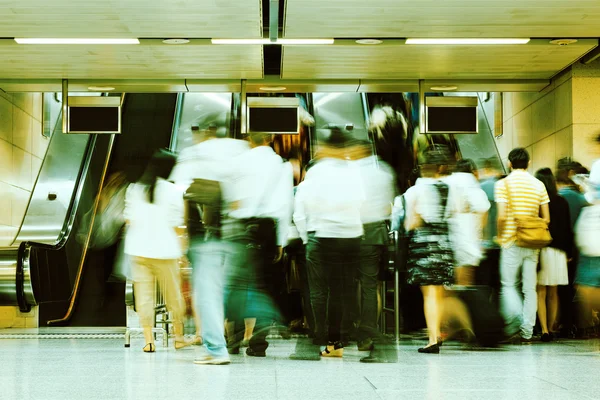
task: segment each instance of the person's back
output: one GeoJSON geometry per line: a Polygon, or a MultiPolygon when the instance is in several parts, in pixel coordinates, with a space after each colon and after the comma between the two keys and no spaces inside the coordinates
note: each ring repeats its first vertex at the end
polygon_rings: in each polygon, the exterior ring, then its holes
{"type": "Polygon", "coordinates": [[[544,184],[526,171],[531,161],[526,149],[518,148],[511,151],[509,155],[509,161],[512,171],[509,176],[497,182],[495,186],[495,200],[497,204],[498,216],[498,240],[502,248],[501,252],[500,275],[502,284],[501,295],[502,311],[506,324],[506,334],[513,335],[520,329],[521,340],[530,341],[533,333],[533,328],[536,322],[537,300],[536,288],[537,284],[537,267],[540,253],[538,249],[526,247],[522,247],[517,244],[517,225],[520,218],[536,218],[540,217],[547,223],[551,222],[548,204],[550,201],[544,184]],[[520,288],[522,296],[518,293],[520,288]]]}
{"type": "MultiPolygon", "coordinates": [[[[359,168],[349,161],[334,159],[323,159],[314,166],[306,175],[305,180],[298,188],[296,204],[302,203],[303,207],[302,214],[306,216],[306,224],[311,228],[307,229],[315,232],[316,237],[331,238],[351,238],[361,236],[363,232],[361,217],[361,211],[364,198],[361,182],[359,168]]],[[[296,221],[300,210],[296,210],[294,217],[296,221]]]]}
{"type": "Polygon", "coordinates": [[[182,192],[173,184],[164,180],[158,180],[155,187],[154,200],[151,204],[148,200],[147,186],[135,183],[128,187],[126,196],[125,217],[128,223],[125,245],[125,253],[134,256],[161,259],[172,259],[181,257],[181,250],[175,229],[177,227],[183,225],[183,207],[182,192]]]}
{"type": "Polygon", "coordinates": [[[507,205],[507,211],[505,227],[499,238],[500,244],[505,247],[508,247],[515,243],[517,232],[517,222],[518,218],[537,217],[540,215],[540,206],[550,203],[544,184],[523,169],[515,169],[510,175],[496,183],[495,188],[495,199],[496,203],[503,203],[507,205]]]}

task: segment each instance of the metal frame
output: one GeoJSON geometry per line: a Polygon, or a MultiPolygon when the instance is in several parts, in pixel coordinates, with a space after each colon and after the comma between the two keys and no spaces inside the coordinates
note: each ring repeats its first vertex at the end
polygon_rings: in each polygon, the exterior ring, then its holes
{"type": "Polygon", "coordinates": [[[66,129],[63,133],[74,134],[120,134],[122,126],[122,109],[124,94],[119,97],[107,97],[85,96],[71,96],[67,97],[66,129]],[[118,113],[118,127],[116,131],[74,131],[70,129],[70,109],[79,107],[97,107],[116,108],[118,113]]]}
{"type": "Polygon", "coordinates": [[[424,134],[476,134],[479,132],[478,109],[479,96],[472,96],[466,97],[460,96],[454,97],[425,97],[425,105],[424,110],[425,116],[425,129],[424,134]],[[475,131],[429,131],[429,107],[448,108],[471,108],[475,110],[475,131]]]}
{"type": "Polygon", "coordinates": [[[387,320],[387,313],[394,314],[394,337],[396,341],[400,340],[400,303],[399,299],[400,287],[400,275],[396,262],[398,255],[398,232],[390,232],[389,236],[392,242],[393,250],[392,254],[393,258],[387,261],[394,266],[394,286],[393,290],[394,298],[394,304],[392,308],[386,307],[386,300],[388,289],[387,281],[383,280],[381,287],[381,302],[382,306],[381,315],[381,322],[380,327],[383,334],[386,334],[387,320]]]}
{"type": "Polygon", "coordinates": [[[251,134],[250,127],[250,114],[249,110],[252,108],[284,108],[297,109],[297,117],[296,132],[280,132],[276,131],[262,132],[259,133],[278,134],[293,134],[297,135],[300,134],[301,125],[300,120],[300,103],[297,97],[291,98],[255,97],[249,97],[246,102],[247,108],[246,116],[247,132],[251,134]]]}

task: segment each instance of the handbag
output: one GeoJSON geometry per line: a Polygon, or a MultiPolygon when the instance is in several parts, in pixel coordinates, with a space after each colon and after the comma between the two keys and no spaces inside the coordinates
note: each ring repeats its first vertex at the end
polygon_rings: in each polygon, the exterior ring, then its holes
{"type": "Polygon", "coordinates": [[[207,228],[219,229],[221,225],[221,208],[222,202],[221,187],[218,181],[203,179],[195,179],[184,194],[184,200],[186,200],[188,205],[188,221],[187,225],[191,235],[202,233],[207,228]]]}
{"type": "MultiPolygon", "coordinates": [[[[534,249],[540,249],[548,246],[553,241],[549,231],[548,223],[538,216],[514,217],[517,226],[516,233],[517,238],[516,245],[523,248],[534,249]]],[[[508,194],[508,207],[513,210],[513,216],[514,214],[514,209],[512,206],[512,197],[510,187],[508,180],[505,180],[505,182],[508,194]]]]}

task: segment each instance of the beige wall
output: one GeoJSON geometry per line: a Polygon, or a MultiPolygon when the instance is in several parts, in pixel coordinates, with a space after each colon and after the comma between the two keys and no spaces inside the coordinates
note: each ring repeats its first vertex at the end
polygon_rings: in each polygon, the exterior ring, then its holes
{"type": "Polygon", "coordinates": [[[14,237],[22,221],[31,193],[32,188],[40,169],[48,144],[48,139],[42,136],[42,94],[27,93],[13,94],[0,93],[0,245],[7,245],[14,237]]]}
{"type": "Polygon", "coordinates": [[[600,144],[594,140],[600,135],[600,60],[589,65],[577,64],[572,67],[573,81],[573,158],[590,168],[594,160],[600,158],[600,144]]]}
{"type": "Polygon", "coordinates": [[[503,160],[506,164],[510,150],[517,147],[524,147],[529,151],[532,161],[530,169],[532,173],[543,167],[555,168],[557,160],[564,157],[573,155],[573,103],[572,99],[573,83],[572,71],[568,71],[553,80],[550,86],[538,93],[503,93],[503,136],[496,139],[497,146],[503,160]]]}
{"type": "MultiPolygon", "coordinates": [[[[18,94],[7,94],[0,91],[0,247],[10,245],[23,219],[32,189],[40,169],[48,144],[48,139],[42,136],[42,95],[38,93],[18,94]]],[[[29,314],[21,314],[17,307],[0,307],[0,328],[13,327],[37,327],[37,307],[29,314]]]]}
{"type": "Polygon", "coordinates": [[[517,147],[526,147],[532,157],[531,172],[543,167],[555,168],[557,160],[568,155],[589,168],[594,160],[600,158],[600,144],[594,140],[600,135],[600,60],[589,65],[577,63],[553,80],[550,86],[539,93],[504,93],[503,106],[503,125],[504,135],[496,140],[500,154],[505,162],[511,149],[517,147]]]}

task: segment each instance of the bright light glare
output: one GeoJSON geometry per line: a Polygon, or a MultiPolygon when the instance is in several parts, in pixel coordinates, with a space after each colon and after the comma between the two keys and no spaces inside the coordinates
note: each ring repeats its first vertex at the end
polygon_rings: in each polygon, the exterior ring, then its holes
{"type": "Polygon", "coordinates": [[[108,38],[15,38],[14,40],[19,44],[141,44],[137,38],[122,39],[108,38]]]}
{"type": "Polygon", "coordinates": [[[519,44],[526,44],[531,40],[528,38],[466,38],[462,39],[452,38],[424,38],[418,39],[410,38],[406,40],[405,44],[410,45],[410,44],[433,45],[496,45],[519,44]]]}

